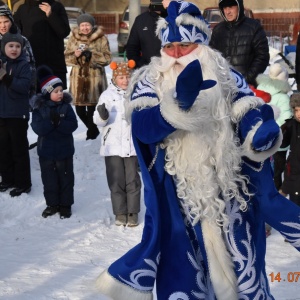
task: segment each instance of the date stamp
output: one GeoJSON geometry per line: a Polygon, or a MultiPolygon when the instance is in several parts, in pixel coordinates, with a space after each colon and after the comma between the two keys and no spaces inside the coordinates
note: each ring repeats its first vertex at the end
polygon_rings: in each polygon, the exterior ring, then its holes
{"type": "Polygon", "coordinates": [[[276,273],[273,272],[269,274],[271,282],[276,282],[274,281],[281,282],[299,282],[300,284],[300,272],[288,272],[286,278],[283,276],[281,276],[281,272],[278,272],[276,273]]]}

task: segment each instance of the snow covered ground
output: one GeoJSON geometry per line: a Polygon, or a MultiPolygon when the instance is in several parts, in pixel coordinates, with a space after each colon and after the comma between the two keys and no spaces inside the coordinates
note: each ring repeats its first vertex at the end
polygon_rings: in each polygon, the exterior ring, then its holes
{"type": "MultiPolygon", "coordinates": [[[[79,127],[74,134],[76,153],[74,157],[75,179],[75,203],[73,207],[73,214],[71,218],[62,220],[56,215],[45,219],[41,217],[45,204],[36,149],[30,150],[33,187],[31,193],[12,199],[7,192],[0,194],[0,300],[104,300],[108,298],[97,293],[94,286],[95,280],[99,273],[111,263],[140,241],[143,227],[144,206],[140,215],[140,224],[137,228],[118,227],[114,226],[109,192],[106,181],[104,161],[99,155],[100,139],[89,141],[85,141],[85,126],[79,121],[79,127]]],[[[288,272],[300,272],[300,254],[281,237],[275,230],[267,240],[267,274],[276,274],[280,273],[283,280],[271,282],[271,276],[269,276],[270,285],[275,299],[284,300],[300,300],[300,278],[295,282],[288,282],[288,272]]],[[[109,35],[112,51],[116,53],[116,35],[109,35]]],[[[30,128],[28,134],[30,142],[36,141],[35,135],[30,128]]],[[[108,77],[111,77],[110,69],[107,68],[108,77]]]]}

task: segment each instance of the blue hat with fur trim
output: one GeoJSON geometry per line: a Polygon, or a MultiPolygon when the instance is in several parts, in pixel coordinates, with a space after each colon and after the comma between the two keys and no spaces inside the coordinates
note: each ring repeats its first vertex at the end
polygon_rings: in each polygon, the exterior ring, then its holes
{"type": "Polygon", "coordinates": [[[208,45],[211,35],[211,31],[208,24],[202,15],[198,7],[194,4],[189,2],[183,1],[171,1],[168,7],[167,11],[168,15],[165,19],[161,18],[158,20],[157,25],[156,34],[160,39],[162,43],[162,47],[169,43],[176,42],[187,42],[208,45]]]}

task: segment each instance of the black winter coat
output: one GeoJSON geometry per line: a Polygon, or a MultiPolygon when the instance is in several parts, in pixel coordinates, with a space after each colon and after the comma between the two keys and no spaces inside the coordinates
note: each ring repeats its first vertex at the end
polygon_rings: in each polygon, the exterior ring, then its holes
{"type": "Polygon", "coordinates": [[[287,159],[285,171],[283,184],[281,188],[285,194],[296,194],[297,191],[300,196],[300,123],[293,118],[286,121],[284,125],[282,125],[283,139],[281,147],[285,147],[290,146],[290,151],[287,159]]]}
{"type": "Polygon", "coordinates": [[[156,56],[160,56],[161,42],[155,33],[156,29],[156,23],[159,17],[159,15],[155,12],[145,12],[137,16],[131,29],[126,48],[126,53],[128,60],[133,59],[136,63],[136,67],[139,68],[150,63],[151,57],[156,56]]]}
{"type": "Polygon", "coordinates": [[[228,60],[233,67],[243,75],[248,83],[256,86],[256,80],[257,75],[263,73],[269,64],[269,52],[268,41],[265,33],[259,21],[243,16],[236,22],[230,22],[224,21],[218,24],[213,30],[210,45],[213,48],[221,52],[224,58],[228,60]]]}
{"type": "Polygon", "coordinates": [[[20,56],[16,59],[12,59],[1,57],[1,59],[6,59],[7,64],[6,67],[7,74],[10,74],[8,81],[0,80],[0,118],[18,118],[29,119],[29,94],[31,83],[31,68],[29,63],[27,62],[25,52],[22,52],[20,56]]]}
{"type": "Polygon", "coordinates": [[[72,98],[69,93],[64,93],[63,101],[58,102],[54,102],[45,98],[46,97],[39,94],[33,98],[33,106],[32,121],[31,126],[34,132],[38,135],[37,150],[39,156],[48,160],[63,160],[72,156],[75,152],[73,135],[72,134],[78,127],[77,119],[74,111],[71,105],[72,98]],[[52,122],[50,117],[53,110],[57,112],[60,116],[60,121],[57,127],[52,122]]]}
{"type": "Polygon", "coordinates": [[[14,15],[15,22],[20,29],[22,34],[30,41],[37,67],[41,65],[47,65],[52,69],[54,74],[62,79],[65,85],[64,88],[66,88],[66,76],[67,71],[64,54],[64,38],[68,36],[70,32],[70,28],[66,11],[63,5],[59,2],[52,0],[46,0],[51,6],[52,12],[49,17],[39,8],[39,1],[36,1],[32,4],[22,4],[18,9],[14,15]]]}

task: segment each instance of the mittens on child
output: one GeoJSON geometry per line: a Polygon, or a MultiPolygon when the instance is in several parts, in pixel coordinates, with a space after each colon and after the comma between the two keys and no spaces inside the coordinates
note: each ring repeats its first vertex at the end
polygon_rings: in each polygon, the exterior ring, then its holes
{"type": "Polygon", "coordinates": [[[55,126],[53,127],[57,127],[59,125],[60,121],[60,114],[54,109],[53,108],[50,112],[50,119],[52,123],[55,126]]]}
{"type": "Polygon", "coordinates": [[[104,120],[104,121],[108,119],[109,115],[109,114],[105,106],[105,103],[102,104],[97,107],[97,110],[102,120],[104,120]]]}
{"type": "Polygon", "coordinates": [[[194,60],[186,66],[184,70],[180,74],[177,79],[176,86],[176,97],[179,102],[179,107],[184,110],[188,110],[194,103],[201,90],[205,90],[210,88],[216,85],[216,81],[212,80],[203,80],[202,71],[201,66],[199,60],[194,60]]]}

